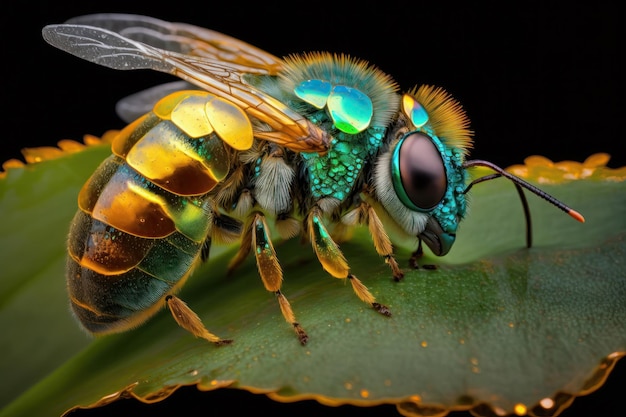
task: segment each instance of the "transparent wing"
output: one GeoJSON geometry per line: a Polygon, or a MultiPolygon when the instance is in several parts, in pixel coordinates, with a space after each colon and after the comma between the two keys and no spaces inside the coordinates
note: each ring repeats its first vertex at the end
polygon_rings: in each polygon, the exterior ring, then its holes
{"type": "Polygon", "coordinates": [[[65,24],[45,26],[42,32],[45,41],[56,47],[88,61],[119,70],[150,69],[171,74],[228,100],[240,107],[252,117],[265,122],[272,130],[254,132],[257,137],[272,141],[297,151],[325,152],[328,148],[330,140],[327,134],[281,102],[245,83],[242,78],[242,74],[274,74],[280,67],[280,60],[248,44],[215,32],[190,25],[169,23],[143,16],[106,14],[80,17],[65,24]],[[230,55],[223,54],[230,49],[230,55]]]}
{"type": "Polygon", "coordinates": [[[127,38],[147,44],[157,48],[186,55],[203,56],[217,61],[230,63],[232,67],[244,72],[274,75],[282,68],[282,59],[240,40],[215,31],[183,23],[173,23],[146,16],[126,14],[94,14],[72,18],[64,23],[68,24],[99,27],[119,34],[127,38]]]}

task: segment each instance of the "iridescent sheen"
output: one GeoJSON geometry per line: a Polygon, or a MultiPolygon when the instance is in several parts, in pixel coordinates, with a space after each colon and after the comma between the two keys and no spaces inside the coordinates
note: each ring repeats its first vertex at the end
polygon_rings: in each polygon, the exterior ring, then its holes
{"type": "Polygon", "coordinates": [[[460,149],[446,147],[437,136],[432,136],[431,138],[440,151],[444,164],[447,177],[448,186],[444,197],[440,203],[432,209],[432,215],[439,223],[443,231],[451,235],[455,235],[459,223],[466,213],[466,206],[465,191],[468,178],[467,171],[462,167],[463,161],[463,155],[460,149]]]}
{"type": "MultiPolygon", "coordinates": [[[[327,197],[332,197],[342,202],[353,190],[354,186],[362,171],[368,159],[380,148],[384,135],[384,129],[372,127],[361,133],[354,135],[348,134],[338,130],[334,132],[334,144],[327,154],[322,156],[316,153],[301,153],[303,160],[306,165],[310,191],[313,197],[317,199],[327,197]]],[[[319,115],[322,119],[326,115],[319,115]]]]}
{"type": "Polygon", "coordinates": [[[308,103],[319,109],[324,108],[330,95],[332,88],[331,82],[313,79],[303,81],[293,89],[296,96],[308,103]]]}
{"type": "Polygon", "coordinates": [[[328,99],[327,105],[335,126],[340,130],[346,133],[353,134],[361,132],[367,128],[371,121],[373,113],[373,107],[371,99],[359,90],[341,85],[334,87],[328,99]]]}
{"type": "Polygon", "coordinates": [[[428,121],[429,117],[426,111],[422,105],[409,94],[404,94],[402,101],[403,111],[408,115],[413,125],[417,128],[424,126],[428,121]]]}
{"type": "Polygon", "coordinates": [[[310,242],[322,267],[333,277],[349,281],[357,297],[380,314],[391,316],[389,308],[379,302],[353,273],[335,239],[349,238],[352,227],[367,226],[374,247],[398,282],[404,274],[394,256],[395,238],[418,243],[412,260],[414,265],[424,242],[436,256],[446,255],[454,243],[457,228],[466,211],[465,193],[476,183],[502,176],[542,197],[582,222],[584,217],[542,191],[489,162],[464,159],[473,142],[469,120],[461,105],[441,88],[423,85],[401,94],[395,81],[375,66],[350,56],[323,52],[296,54],[281,59],[239,40],[209,30],[136,15],[99,14],[80,17],[65,24],[48,26],[42,31],[46,41],[77,56],[116,69],[151,69],[179,76],[201,90],[156,89],[125,102],[136,109],[155,103],[151,111],[132,122],[113,141],[112,154],[85,184],[78,197],[79,209],[70,228],[66,274],[72,309],[87,331],[100,334],[124,331],[139,325],[167,304],[176,323],[196,336],[219,345],[231,342],[209,333],[198,317],[176,294],[199,262],[207,259],[212,242],[237,242],[238,250],[229,267],[230,273],[253,252],[264,288],[274,293],[283,316],[304,345],[308,338],[281,290],[283,273],[271,240],[274,230],[284,240],[299,236],[310,242]],[[485,166],[496,172],[468,183],[467,168],[485,166]]]}
{"type": "Polygon", "coordinates": [[[406,135],[400,139],[393,152],[391,158],[391,175],[392,185],[400,201],[410,209],[417,211],[425,211],[425,210],[413,204],[402,184],[402,178],[400,170],[400,151],[404,141],[408,135],[406,135]]]}
{"type": "Polygon", "coordinates": [[[191,138],[197,138],[209,135],[215,131],[221,139],[235,149],[240,150],[249,149],[253,141],[253,136],[251,123],[245,112],[238,106],[227,100],[204,91],[186,90],[171,94],[162,99],[155,105],[153,113],[163,120],[170,120],[191,138]]]}
{"type": "Polygon", "coordinates": [[[218,136],[226,143],[236,150],[246,150],[251,147],[254,139],[252,125],[246,113],[239,107],[225,99],[214,96],[206,101],[205,110],[207,117],[218,136]]]}
{"type": "Polygon", "coordinates": [[[152,110],[123,129],[112,142],[112,152],[83,187],[78,198],[79,210],[71,224],[68,248],[67,280],[73,311],[87,330],[99,334],[123,331],[139,325],[166,304],[177,323],[196,336],[217,344],[228,343],[207,331],[194,312],[174,296],[199,262],[207,259],[211,242],[237,242],[239,249],[228,269],[232,271],[253,252],[265,288],[276,295],[283,316],[291,325],[303,345],[308,338],[281,290],[283,275],[272,242],[274,230],[285,240],[302,233],[311,243],[322,267],[333,277],[349,280],[357,297],[383,315],[391,314],[353,273],[334,238],[349,236],[350,229],[360,224],[368,227],[377,253],[386,260],[396,281],[404,275],[394,256],[392,240],[385,229],[387,225],[411,239],[421,239],[439,256],[451,248],[459,219],[465,214],[465,187],[464,152],[472,143],[465,112],[445,91],[425,86],[401,95],[395,80],[370,63],[347,56],[322,52],[296,55],[281,59],[235,39],[198,28],[131,15],[98,15],[80,18],[75,24],[47,26],[43,36],[50,42],[78,56],[119,69],[150,68],[179,76],[201,90],[168,91],[168,95],[140,95],[139,104],[155,103],[152,110]],[[419,139],[411,138],[403,161],[405,180],[400,173],[400,149],[406,136],[419,131],[419,139]],[[129,33],[142,33],[149,29],[154,45],[143,45],[141,40],[127,38],[129,33]]]}
{"type": "Polygon", "coordinates": [[[318,109],[327,108],[335,127],[345,133],[354,134],[358,133],[366,129],[370,125],[373,114],[373,107],[372,100],[363,92],[355,88],[344,85],[337,85],[333,86],[330,82],[316,79],[302,81],[293,89],[296,96],[318,109]]]}
{"type": "Polygon", "coordinates": [[[391,177],[394,189],[400,201],[412,210],[428,213],[437,219],[443,230],[447,233],[454,234],[458,226],[458,223],[464,215],[466,210],[465,191],[467,176],[466,171],[462,169],[462,152],[455,148],[447,148],[438,137],[431,134],[430,138],[440,152],[445,169],[447,184],[445,195],[437,205],[431,208],[421,208],[412,203],[405,190],[401,180],[399,156],[402,141],[413,132],[408,132],[395,147],[391,160],[391,177]]]}
{"type": "Polygon", "coordinates": [[[191,95],[179,101],[170,113],[170,118],[173,123],[191,138],[197,138],[208,135],[214,132],[213,127],[205,111],[207,103],[207,95],[191,95]]]}
{"type": "Polygon", "coordinates": [[[145,315],[158,307],[158,301],[183,283],[197,260],[213,225],[209,192],[228,175],[231,165],[228,146],[222,137],[232,136],[230,143],[251,141],[251,125],[247,118],[240,118],[241,111],[230,103],[204,92],[180,92],[158,102],[154,111],[140,118],[119,133],[113,143],[113,155],[104,161],[82,188],[78,200],[80,210],[75,217],[70,230],[68,269],[68,284],[74,313],[88,330],[96,333],[113,331],[127,326],[129,322],[145,320],[145,315]]]}
{"type": "MultiPolygon", "coordinates": [[[[128,164],[154,183],[169,191],[181,195],[196,195],[203,194],[211,190],[228,172],[228,166],[217,166],[216,173],[205,159],[198,152],[197,145],[203,143],[197,140],[191,140],[172,123],[168,121],[163,121],[141,138],[129,152],[126,158],[128,164]]],[[[221,164],[227,164],[227,159],[223,158],[221,164]]],[[[224,154],[223,143],[218,140],[224,154]]]]}

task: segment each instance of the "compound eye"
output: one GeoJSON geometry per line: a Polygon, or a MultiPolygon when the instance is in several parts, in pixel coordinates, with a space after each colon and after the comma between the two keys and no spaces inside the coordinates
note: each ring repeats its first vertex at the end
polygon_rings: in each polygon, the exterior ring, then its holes
{"type": "Polygon", "coordinates": [[[447,179],[444,164],[439,150],[427,135],[417,132],[406,137],[400,145],[399,156],[399,169],[401,184],[406,196],[417,209],[426,211],[435,207],[444,197],[447,186],[447,179]]]}

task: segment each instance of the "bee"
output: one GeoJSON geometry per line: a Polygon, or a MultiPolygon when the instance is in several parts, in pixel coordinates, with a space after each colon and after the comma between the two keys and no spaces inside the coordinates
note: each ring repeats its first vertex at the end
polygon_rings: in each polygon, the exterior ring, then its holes
{"type": "Polygon", "coordinates": [[[349,56],[319,52],[278,58],[247,43],[208,29],[136,15],[99,14],[73,18],[64,24],[45,26],[43,36],[48,43],[86,60],[119,70],[150,69],[175,75],[187,83],[162,86],[121,102],[121,113],[132,120],[139,109],[148,108],[117,135],[112,145],[112,155],[100,165],[78,194],[78,210],[70,226],[66,275],[72,312],[87,331],[96,335],[120,332],[139,326],[166,304],[179,325],[194,335],[219,345],[231,342],[209,332],[191,308],[175,295],[199,264],[207,260],[212,243],[239,242],[239,249],[229,265],[231,273],[253,252],[264,288],[275,294],[282,314],[294,330],[301,345],[309,339],[282,290],[283,273],[272,242],[277,236],[285,240],[300,236],[309,241],[323,269],[333,277],[349,281],[357,297],[383,316],[392,316],[389,308],[379,302],[353,273],[338,244],[357,226],[368,227],[376,252],[385,260],[397,282],[403,278],[388,231],[393,229],[400,238],[418,242],[410,262],[416,266],[424,242],[436,256],[446,255],[454,244],[458,225],[466,213],[466,194],[476,183],[501,177],[511,180],[519,192],[527,217],[527,246],[531,244],[529,215],[523,187],[583,222],[583,216],[544,192],[487,161],[466,159],[473,140],[467,115],[460,104],[444,89],[421,85],[402,93],[393,78],[369,63],[349,56]],[[470,182],[468,168],[486,166],[494,172],[470,182]]]}

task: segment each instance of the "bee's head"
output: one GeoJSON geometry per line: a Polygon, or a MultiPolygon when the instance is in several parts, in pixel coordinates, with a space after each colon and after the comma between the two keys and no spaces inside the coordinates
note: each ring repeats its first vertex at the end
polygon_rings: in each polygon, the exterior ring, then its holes
{"type": "Polygon", "coordinates": [[[466,210],[465,194],[466,174],[463,165],[465,153],[471,145],[471,132],[468,128],[469,121],[460,105],[444,90],[425,86],[403,95],[401,111],[389,150],[380,158],[375,171],[375,187],[378,198],[389,214],[400,226],[406,234],[422,239],[437,256],[447,255],[454,242],[458,225],[466,210]]]}
{"type": "Polygon", "coordinates": [[[569,214],[580,221],[584,221],[581,215],[541,190],[489,162],[480,160],[465,161],[465,155],[472,144],[468,118],[458,102],[441,89],[422,87],[404,95],[400,114],[391,135],[392,139],[389,148],[378,159],[374,172],[374,179],[376,196],[394,222],[398,224],[404,233],[424,241],[434,254],[442,256],[448,253],[455,240],[457,228],[466,211],[466,194],[474,184],[503,176],[512,181],[518,190],[525,211],[527,228],[527,247],[531,246],[530,216],[527,203],[521,188],[526,188],[569,214]],[[474,180],[468,184],[467,167],[484,166],[491,168],[495,173],[474,180]]]}

